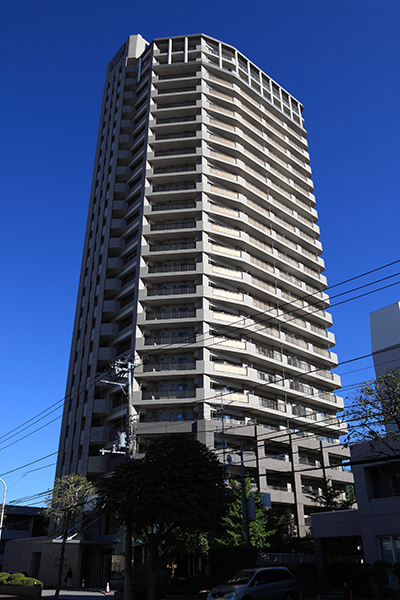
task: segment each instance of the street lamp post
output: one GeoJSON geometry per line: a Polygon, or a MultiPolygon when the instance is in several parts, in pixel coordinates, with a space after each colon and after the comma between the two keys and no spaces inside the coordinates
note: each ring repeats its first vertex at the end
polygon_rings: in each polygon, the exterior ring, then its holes
{"type": "Polygon", "coordinates": [[[4,487],[3,501],[2,504],[0,520],[0,540],[1,542],[2,532],[3,523],[5,506],[6,492],[6,485],[3,479],[0,478],[0,481],[3,483],[4,487]]]}

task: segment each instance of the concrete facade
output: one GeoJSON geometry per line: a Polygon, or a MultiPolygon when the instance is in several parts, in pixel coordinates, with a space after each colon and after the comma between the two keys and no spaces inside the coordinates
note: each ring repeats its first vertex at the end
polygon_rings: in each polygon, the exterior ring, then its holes
{"type": "MultiPolygon", "coordinates": [[[[377,444],[372,451],[370,443],[361,443],[353,445],[351,449],[351,457],[355,483],[358,511],[348,511],[349,526],[348,531],[358,531],[361,536],[365,561],[371,564],[380,559],[393,563],[400,561],[400,440],[392,436],[399,431],[396,426],[389,424],[387,428],[392,434],[387,444],[377,444]]],[[[396,303],[370,313],[371,341],[376,377],[380,377],[386,371],[400,366],[400,303],[396,303]]],[[[340,528],[341,513],[312,514],[313,535],[318,546],[322,539],[347,535],[356,535],[356,533],[347,533],[340,528]]]]}
{"type": "MultiPolygon", "coordinates": [[[[38,578],[47,587],[55,586],[57,580],[60,557],[60,542],[51,540],[47,536],[43,537],[15,540],[11,540],[7,544],[2,570],[6,572],[15,571],[27,572],[31,576],[38,578]]],[[[72,540],[67,542],[63,570],[63,585],[65,588],[64,579],[67,572],[70,566],[73,572],[72,582],[72,587],[80,587],[81,583],[81,542],[78,540],[72,540]]]]}
{"type": "Polygon", "coordinates": [[[56,476],[76,471],[94,480],[114,467],[116,459],[99,455],[100,448],[110,448],[126,425],[126,397],[120,387],[104,383],[104,372],[113,360],[130,355],[139,366],[135,369],[134,403],[138,414],[139,456],[151,438],[164,433],[193,433],[225,461],[230,455],[230,470],[239,473],[238,448],[244,449],[246,471],[259,481],[261,491],[270,493],[273,508],[293,508],[301,536],[308,530],[312,505],[305,494],[318,489],[325,474],[342,493],[353,477],[340,466],[349,453],[338,443],[346,424],[336,417],[344,402],[335,392],[341,383],[332,370],[338,359],[331,349],[334,345],[323,261],[301,104],[234,47],[201,34],[155,40],[148,45],[140,36],[131,36],[108,65],[103,97],[72,344],[56,476]]]}
{"type": "MultiPolygon", "coordinates": [[[[5,516],[3,524],[3,528],[1,533],[0,552],[0,570],[4,571],[3,564],[4,556],[9,545],[12,540],[18,540],[28,538],[36,538],[43,535],[47,530],[47,525],[44,518],[42,509],[35,507],[5,505],[5,516]]],[[[26,571],[30,573],[32,571],[26,571]]]]}
{"type": "Polygon", "coordinates": [[[380,377],[385,371],[400,366],[400,302],[398,302],[370,313],[371,343],[376,377],[380,377]]]}

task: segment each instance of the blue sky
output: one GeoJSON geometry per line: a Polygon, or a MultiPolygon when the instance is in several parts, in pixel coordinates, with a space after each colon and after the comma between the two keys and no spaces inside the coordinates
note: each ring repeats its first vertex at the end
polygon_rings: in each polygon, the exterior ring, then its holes
{"type": "MultiPolygon", "coordinates": [[[[303,103],[328,284],[332,285],[400,258],[398,238],[399,218],[400,60],[400,2],[357,0],[238,0],[143,2],[88,0],[17,0],[3,5],[0,44],[3,59],[0,104],[2,194],[0,250],[2,274],[1,313],[3,318],[0,369],[2,393],[0,431],[0,473],[9,487],[7,502],[35,494],[53,486],[55,456],[26,467],[18,468],[57,450],[60,419],[18,442],[31,428],[13,438],[2,437],[63,397],[65,385],[104,76],[107,63],[130,34],[142,33],[144,39],[203,32],[235,46],[303,103]]],[[[383,290],[332,308],[339,362],[370,353],[369,312],[400,300],[400,284],[383,290]]],[[[338,367],[345,387],[373,376],[371,358],[338,367]]],[[[382,277],[400,272],[400,263],[376,274],[382,277]]],[[[36,428],[61,415],[60,409],[32,428],[36,428]]],[[[397,275],[385,283],[400,282],[397,275]]],[[[357,283],[373,281],[373,276],[357,283]]]]}

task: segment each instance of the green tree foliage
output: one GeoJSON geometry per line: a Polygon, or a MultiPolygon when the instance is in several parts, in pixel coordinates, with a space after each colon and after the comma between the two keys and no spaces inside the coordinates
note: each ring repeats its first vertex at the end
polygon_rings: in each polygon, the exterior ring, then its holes
{"type": "MultiPolygon", "coordinates": [[[[245,544],[242,504],[242,496],[241,485],[234,481],[231,484],[230,502],[227,514],[223,518],[222,522],[223,528],[223,534],[215,540],[218,545],[232,546],[240,546],[245,544]]],[[[260,550],[264,550],[270,548],[270,537],[276,533],[276,529],[270,527],[268,511],[261,503],[262,494],[250,491],[250,480],[246,479],[246,498],[253,497],[255,502],[255,520],[249,522],[249,530],[250,544],[260,550]]]]}
{"type": "Polygon", "coordinates": [[[346,442],[369,442],[372,450],[390,454],[398,452],[393,446],[393,442],[400,440],[400,367],[387,371],[377,379],[363,384],[352,397],[348,398],[350,403],[344,414],[345,419],[349,422],[349,432],[346,442]]]}
{"type": "Polygon", "coordinates": [[[51,495],[46,502],[47,508],[44,512],[46,518],[50,520],[53,525],[53,531],[54,535],[62,535],[62,541],[60,551],[60,559],[56,589],[54,597],[56,600],[59,596],[61,585],[66,542],[70,529],[74,526],[76,532],[79,525],[76,520],[82,521],[84,514],[92,510],[95,504],[96,492],[94,484],[88,481],[86,478],[76,474],[70,474],[56,480],[51,495]]]}
{"type": "Polygon", "coordinates": [[[202,444],[189,436],[168,435],[158,438],[150,444],[144,458],[129,461],[117,467],[114,474],[102,482],[98,505],[102,511],[115,514],[118,521],[124,524],[127,530],[127,547],[125,557],[125,600],[130,600],[132,574],[131,569],[131,551],[128,547],[133,536],[143,542],[146,548],[150,569],[148,591],[149,600],[155,599],[155,581],[156,571],[161,559],[176,542],[178,537],[184,533],[207,532],[216,528],[225,511],[226,499],[227,495],[223,469],[215,455],[202,444]]]}

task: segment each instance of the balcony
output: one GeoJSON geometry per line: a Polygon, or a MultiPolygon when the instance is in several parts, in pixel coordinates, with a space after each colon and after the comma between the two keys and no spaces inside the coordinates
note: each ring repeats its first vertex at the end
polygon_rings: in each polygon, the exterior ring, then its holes
{"type": "Polygon", "coordinates": [[[90,436],[90,440],[91,442],[102,443],[107,443],[109,440],[110,435],[109,434],[109,428],[107,427],[92,427],[91,430],[90,436]]]}
{"type": "Polygon", "coordinates": [[[192,271],[196,270],[196,263],[191,263],[189,264],[180,264],[156,265],[148,267],[148,274],[160,273],[181,272],[192,271]]]}
{"type": "Polygon", "coordinates": [[[150,224],[150,232],[157,231],[162,231],[182,229],[189,229],[196,228],[196,221],[183,221],[185,222],[165,223],[154,223],[150,224]]]}
{"type": "Polygon", "coordinates": [[[124,240],[120,238],[110,238],[109,243],[109,253],[118,254],[120,250],[121,251],[124,250],[126,244],[125,240],[124,240]]]}
{"type": "Polygon", "coordinates": [[[112,219],[111,224],[111,230],[112,234],[116,235],[120,235],[121,234],[126,230],[127,224],[125,220],[123,219],[112,219]]]}
{"type": "Polygon", "coordinates": [[[187,165],[183,165],[172,167],[167,167],[153,168],[153,173],[154,175],[165,174],[175,173],[186,172],[191,172],[196,171],[196,165],[194,164],[185,164],[187,165]]]}
{"type": "Polygon", "coordinates": [[[182,319],[192,318],[196,317],[196,310],[192,309],[174,309],[176,310],[157,312],[146,312],[146,321],[157,320],[182,319]]]}
{"type": "Polygon", "coordinates": [[[113,272],[122,270],[124,263],[122,259],[118,258],[108,258],[107,263],[107,267],[106,267],[108,272],[113,272]]]}
{"type": "Polygon", "coordinates": [[[187,209],[196,208],[196,201],[184,201],[186,202],[170,203],[170,202],[163,204],[153,204],[150,209],[155,212],[155,211],[182,210],[187,209]]]}
{"type": "Polygon", "coordinates": [[[147,297],[158,296],[180,295],[185,294],[196,294],[196,286],[184,285],[177,285],[172,287],[158,288],[147,288],[147,297]]]}
{"type": "Polygon", "coordinates": [[[196,188],[196,183],[192,182],[184,182],[186,183],[179,184],[161,185],[153,186],[152,190],[153,192],[154,193],[174,191],[189,190],[197,189],[196,188]]]}
{"type": "Polygon", "coordinates": [[[101,361],[106,361],[110,362],[116,359],[116,352],[117,352],[115,348],[107,347],[103,348],[99,348],[98,353],[98,360],[101,361]]]}
{"type": "Polygon", "coordinates": [[[166,371],[181,371],[192,370],[196,369],[196,362],[192,361],[176,361],[174,362],[164,362],[145,364],[143,370],[144,373],[166,371]]]}
{"type": "Polygon", "coordinates": [[[154,400],[171,399],[175,399],[196,398],[196,390],[175,390],[177,391],[172,390],[162,391],[155,390],[153,391],[150,390],[142,392],[142,400],[154,400]]]}
{"type": "Polygon", "coordinates": [[[227,299],[232,300],[243,302],[244,298],[244,295],[240,293],[214,287],[212,290],[213,295],[216,296],[227,299]]]}
{"type": "Polygon", "coordinates": [[[231,364],[214,362],[214,371],[222,372],[230,374],[237,375],[246,376],[247,374],[247,368],[240,366],[236,366],[231,364]]]}
{"type": "Polygon", "coordinates": [[[105,293],[106,293],[110,294],[119,292],[121,290],[122,284],[121,280],[119,279],[110,278],[105,280],[105,293]]]}
{"type": "Polygon", "coordinates": [[[93,414],[100,415],[105,415],[112,411],[111,410],[112,406],[111,401],[109,398],[101,398],[97,399],[95,398],[93,402],[93,414]]]}
{"type": "Polygon", "coordinates": [[[108,456],[88,456],[88,463],[87,472],[90,473],[96,473],[94,474],[105,473],[108,469],[108,456]]]}
{"type": "Polygon", "coordinates": [[[166,134],[156,134],[155,137],[155,141],[171,140],[176,139],[189,138],[196,137],[197,135],[197,130],[193,131],[189,131],[177,132],[166,134]]]}
{"type": "Polygon", "coordinates": [[[100,336],[103,338],[112,338],[117,336],[119,331],[119,326],[115,323],[102,323],[101,326],[100,332],[100,336]]]}
{"type": "Polygon", "coordinates": [[[151,252],[170,251],[179,250],[196,249],[196,241],[189,241],[187,242],[174,242],[150,245],[149,250],[151,252]]]}
{"type": "Polygon", "coordinates": [[[103,301],[103,314],[108,316],[117,314],[120,310],[120,302],[113,300],[103,301]]]}
{"type": "Polygon", "coordinates": [[[186,334],[165,335],[158,337],[145,337],[145,346],[155,345],[176,344],[187,344],[196,343],[196,334],[192,333],[188,333],[186,334]]]}

